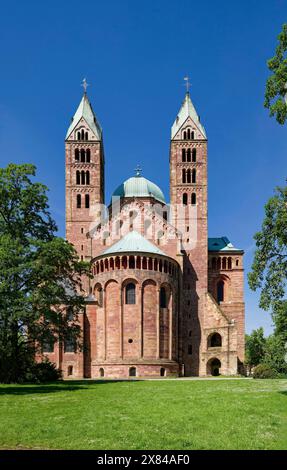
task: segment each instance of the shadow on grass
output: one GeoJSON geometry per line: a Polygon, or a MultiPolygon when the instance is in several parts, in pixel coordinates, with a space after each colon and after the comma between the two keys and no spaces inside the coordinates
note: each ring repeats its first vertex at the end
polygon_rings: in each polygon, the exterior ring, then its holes
{"type": "Polygon", "coordinates": [[[5,395],[21,395],[38,394],[42,394],[62,392],[85,390],[94,385],[107,385],[119,382],[127,382],[134,383],[140,380],[126,380],[84,380],[62,381],[44,384],[18,384],[20,385],[12,384],[0,384],[0,396],[5,395]]]}

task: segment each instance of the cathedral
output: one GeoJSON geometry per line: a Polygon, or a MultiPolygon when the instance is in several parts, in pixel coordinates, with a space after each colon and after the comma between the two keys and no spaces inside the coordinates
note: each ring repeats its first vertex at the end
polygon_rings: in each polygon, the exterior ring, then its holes
{"type": "MultiPolygon", "coordinates": [[[[82,99],[71,121],[65,141],[66,197],[66,237],[75,247],[80,258],[91,263],[93,279],[83,280],[86,304],[85,311],[80,316],[84,347],[79,352],[68,342],[60,351],[57,345],[48,356],[62,371],[65,378],[107,378],[235,375],[242,371],[244,356],[244,313],[243,250],[236,248],[226,236],[209,238],[207,219],[207,137],[206,132],[187,91],[171,129],[169,161],[170,175],[170,200],[169,204],[158,185],[146,179],[139,168],[115,189],[109,201],[105,202],[105,156],[102,130],[85,90],[82,99]]],[[[168,164],[168,156],[162,159],[162,164],[168,164]]]]}

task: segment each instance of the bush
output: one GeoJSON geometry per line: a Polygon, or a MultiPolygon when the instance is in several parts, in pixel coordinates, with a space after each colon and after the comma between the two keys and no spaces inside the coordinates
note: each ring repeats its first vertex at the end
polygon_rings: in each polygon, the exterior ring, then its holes
{"type": "Polygon", "coordinates": [[[260,364],[256,366],[253,371],[253,378],[260,379],[270,379],[278,377],[276,371],[269,366],[265,364],[260,364]]]}
{"type": "Polygon", "coordinates": [[[62,378],[62,374],[60,370],[56,368],[56,365],[46,359],[42,362],[36,363],[33,364],[26,373],[25,376],[24,382],[40,383],[51,382],[58,380],[62,378]]]}

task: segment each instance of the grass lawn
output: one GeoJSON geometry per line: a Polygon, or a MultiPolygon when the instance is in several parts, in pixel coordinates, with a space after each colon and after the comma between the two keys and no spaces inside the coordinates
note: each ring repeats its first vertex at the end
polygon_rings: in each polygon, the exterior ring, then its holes
{"type": "Polygon", "coordinates": [[[287,449],[287,380],[214,380],[172,380],[116,382],[112,381],[71,381],[46,385],[0,385],[0,449],[28,448],[53,449],[194,449],[287,449]]]}

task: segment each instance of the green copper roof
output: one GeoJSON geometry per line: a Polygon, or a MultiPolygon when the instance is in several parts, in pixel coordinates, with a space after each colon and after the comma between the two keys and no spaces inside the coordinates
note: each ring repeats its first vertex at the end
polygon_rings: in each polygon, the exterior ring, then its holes
{"type": "Polygon", "coordinates": [[[208,250],[211,251],[222,251],[226,252],[231,251],[238,251],[242,252],[243,251],[239,249],[234,247],[227,237],[221,237],[219,238],[208,238],[208,250]]]}
{"type": "Polygon", "coordinates": [[[83,97],[73,118],[66,135],[66,140],[78,124],[82,117],[84,118],[89,127],[96,136],[97,140],[101,140],[102,135],[102,131],[100,126],[97,120],[94,112],[87,96],[85,92],[83,97]]]}
{"type": "Polygon", "coordinates": [[[171,138],[173,139],[179,130],[185,122],[189,116],[191,118],[206,139],[206,134],[205,130],[203,126],[200,122],[199,117],[192,102],[190,98],[189,92],[187,92],[179,112],[171,130],[171,138]]]}
{"type": "Polygon", "coordinates": [[[136,231],[131,231],[120,240],[111,246],[103,252],[103,255],[118,253],[137,252],[150,253],[162,255],[167,256],[166,254],[162,252],[159,248],[146,239],[139,233],[136,231]]]}
{"type": "Polygon", "coordinates": [[[116,189],[112,195],[112,199],[114,197],[152,197],[161,202],[165,204],[165,198],[163,193],[159,187],[155,184],[145,178],[141,176],[136,176],[130,178],[124,182],[116,189]]]}

